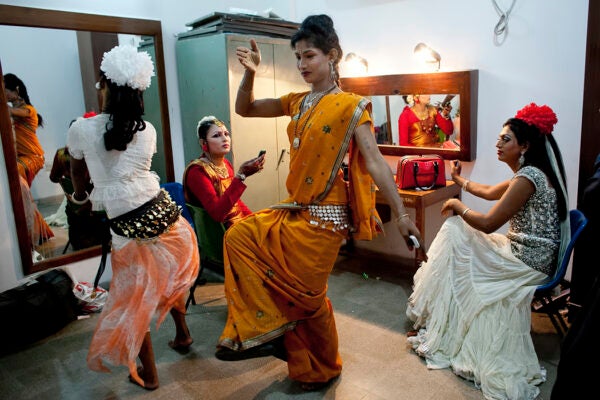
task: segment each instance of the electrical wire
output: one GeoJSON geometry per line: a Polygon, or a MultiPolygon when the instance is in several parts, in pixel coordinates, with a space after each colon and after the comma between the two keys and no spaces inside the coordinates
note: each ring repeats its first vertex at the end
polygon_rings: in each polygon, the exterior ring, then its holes
{"type": "Polygon", "coordinates": [[[501,9],[496,0],[492,0],[494,6],[496,10],[500,16],[498,23],[494,26],[494,33],[496,36],[500,36],[505,33],[508,29],[508,20],[511,13],[516,2],[516,0],[512,0],[512,2],[508,10],[504,11],[501,9]]]}

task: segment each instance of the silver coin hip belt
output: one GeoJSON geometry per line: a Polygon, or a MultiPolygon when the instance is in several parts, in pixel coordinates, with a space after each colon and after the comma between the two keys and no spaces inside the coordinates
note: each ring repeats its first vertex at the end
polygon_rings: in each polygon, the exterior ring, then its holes
{"type": "Polygon", "coordinates": [[[329,229],[335,232],[336,231],[345,230],[349,228],[348,213],[347,205],[331,205],[308,205],[307,208],[311,218],[308,222],[312,225],[319,226],[324,229],[329,229]]]}

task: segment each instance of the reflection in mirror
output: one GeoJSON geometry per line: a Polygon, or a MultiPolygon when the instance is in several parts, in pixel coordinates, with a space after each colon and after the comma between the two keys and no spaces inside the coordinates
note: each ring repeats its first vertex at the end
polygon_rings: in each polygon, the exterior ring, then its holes
{"type": "Polygon", "coordinates": [[[150,88],[144,93],[145,111],[144,118],[155,126],[157,131],[157,152],[152,162],[152,169],[158,173],[161,182],[174,181],[164,71],[164,61],[160,22],[0,5],[0,49],[3,73],[15,73],[26,85],[33,105],[44,118],[44,126],[37,129],[37,136],[45,152],[45,164],[35,177],[30,189],[35,205],[50,224],[55,237],[42,242],[28,237],[25,221],[24,205],[17,177],[12,127],[3,92],[0,107],[2,142],[7,170],[24,273],[24,275],[98,255],[101,249],[92,243],[76,243],[70,237],[65,213],[66,203],[64,185],[49,178],[57,152],[65,146],[67,129],[72,121],[90,111],[100,112],[99,97],[95,88],[102,54],[117,44],[129,43],[149,53],[155,64],[155,73],[150,88]]]}
{"type": "Polygon", "coordinates": [[[341,84],[344,91],[351,92],[367,97],[372,101],[373,116],[377,139],[382,154],[396,156],[422,154],[438,154],[445,159],[457,159],[471,162],[475,157],[478,74],[477,70],[437,73],[387,75],[356,78],[341,78],[341,84]]]}
{"type": "Polygon", "coordinates": [[[428,106],[429,112],[422,113],[421,110],[416,109],[414,95],[407,95],[379,96],[374,96],[370,98],[373,108],[373,117],[378,144],[427,147],[450,149],[458,149],[460,145],[460,95],[454,94],[421,94],[416,101],[428,106]],[[432,139],[427,143],[412,143],[408,138],[416,135],[408,131],[429,135],[432,139]],[[448,111],[447,118],[442,117],[444,108],[448,111]]]}

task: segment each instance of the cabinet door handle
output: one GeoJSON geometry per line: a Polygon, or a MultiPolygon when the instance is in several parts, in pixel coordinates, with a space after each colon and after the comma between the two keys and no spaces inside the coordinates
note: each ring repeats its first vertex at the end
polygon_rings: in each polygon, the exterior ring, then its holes
{"type": "Polygon", "coordinates": [[[283,158],[286,152],[286,150],[284,147],[281,151],[280,156],[279,156],[276,168],[277,171],[279,167],[283,160],[283,158]]]}

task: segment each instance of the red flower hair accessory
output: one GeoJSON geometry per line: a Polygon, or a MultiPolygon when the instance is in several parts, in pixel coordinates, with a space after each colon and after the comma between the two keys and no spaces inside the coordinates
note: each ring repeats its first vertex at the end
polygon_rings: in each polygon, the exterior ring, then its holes
{"type": "Polygon", "coordinates": [[[552,133],[554,125],[557,123],[557,117],[553,110],[549,106],[545,105],[539,106],[535,103],[531,103],[524,107],[516,113],[515,118],[520,119],[527,123],[527,124],[535,126],[542,134],[547,135],[552,133]]]}
{"type": "Polygon", "coordinates": [[[89,111],[89,112],[84,113],[83,118],[89,118],[93,117],[97,115],[97,113],[93,111],[89,111]]]}

